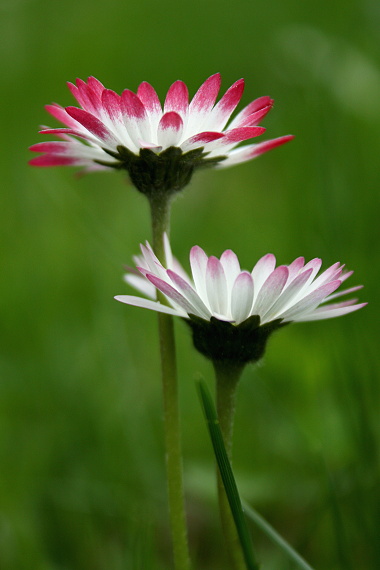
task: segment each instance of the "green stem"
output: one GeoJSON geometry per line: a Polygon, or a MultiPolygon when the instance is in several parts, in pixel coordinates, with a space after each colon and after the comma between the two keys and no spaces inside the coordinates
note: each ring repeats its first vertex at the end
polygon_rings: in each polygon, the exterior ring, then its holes
{"type": "MultiPolygon", "coordinates": [[[[163,398],[166,463],[170,523],[173,548],[175,570],[190,570],[190,561],[188,547],[183,485],[182,460],[177,379],[176,353],[173,320],[171,316],[162,313],[158,313],[163,398]]],[[[150,199],[153,240],[153,250],[162,263],[165,264],[165,256],[163,238],[164,232],[169,232],[170,212],[170,199],[163,194],[150,199]]],[[[158,292],[158,300],[166,304],[166,301],[162,294],[158,292]]]]}
{"type": "MultiPolygon", "coordinates": [[[[225,362],[213,361],[216,380],[216,395],[217,413],[228,457],[231,463],[232,457],[232,442],[236,395],[236,388],[243,369],[243,367],[237,366],[225,362]]],[[[235,570],[245,570],[246,566],[235,524],[221,477],[218,469],[217,475],[218,495],[220,513],[222,525],[231,566],[235,570]]]]}

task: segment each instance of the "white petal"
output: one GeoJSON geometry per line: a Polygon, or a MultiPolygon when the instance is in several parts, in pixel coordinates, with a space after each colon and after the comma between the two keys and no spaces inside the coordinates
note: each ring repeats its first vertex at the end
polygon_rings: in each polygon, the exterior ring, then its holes
{"type": "Polygon", "coordinates": [[[211,311],[220,314],[227,315],[228,307],[227,283],[223,267],[220,261],[215,256],[210,256],[207,263],[206,276],[206,284],[207,294],[211,311]]]}
{"type": "Polygon", "coordinates": [[[280,316],[287,321],[298,320],[298,318],[304,316],[312,311],[329,295],[341,285],[341,281],[337,280],[326,284],[308,294],[297,303],[280,316]]]}
{"type": "Polygon", "coordinates": [[[235,253],[231,250],[227,250],[223,252],[223,253],[220,259],[224,270],[227,281],[228,290],[229,294],[230,294],[236,279],[241,272],[240,265],[238,258],[235,253]]]}
{"type": "Polygon", "coordinates": [[[278,298],[285,286],[289,273],[287,266],[279,266],[270,274],[261,288],[258,294],[253,307],[252,308],[252,314],[256,315],[264,316],[278,298]]]}
{"type": "Polygon", "coordinates": [[[290,284],[286,286],[278,298],[267,313],[263,314],[261,321],[263,323],[268,322],[277,318],[281,317],[281,313],[289,308],[297,302],[300,297],[300,293],[303,289],[305,284],[308,280],[312,271],[311,267],[309,270],[301,272],[297,277],[292,280],[290,284]]]}
{"type": "Polygon", "coordinates": [[[236,279],[232,289],[231,298],[231,309],[232,317],[237,324],[245,320],[249,317],[252,306],[254,293],[254,285],[252,275],[248,272],[241,272],[236,279]]]}
{"type": "Polygon", "coordinates": [[[126,274],[124,277],[125,282],[126,282],[141,293],[146,296],[152,299],[156,299],[156,289],[152,283],[151,283],[145,278],[139,275],[130,274],[126,274]]]}
{"type": "Polygon", "coordinates": [[[204,319],[210,319],[211,313],[205,305],[199,296],[187,280],[185,280],[179,275],[173,271],[169,269],[167,272],[168,275],[173,282],[180,291],[191,304],[194,308],[194,314],[204,319]]]}
{"type": "Polygon", "coordinates": [[[358,310],[363,307],[367,305],[367,303],[358,304],[327,310],[327,306],[324,306],[323,309],[319,308],[312,312],[297,318],[297,322],[302,322],[320,320],[332,318],[342,316],[358,310]]]}
{"type": "Polygon", "coordinates": [[[251,272],[254,282],[255,296],[256,298],[263,284],[275,268],[276,260],[275,256],[272,254],[267,254],[260,259],[256,264],[251,272]]]}
{"type": "Polygon", "coordinates": [[[188,316],[186,312],[181,310],[180,308],[176,309],[166,306],[158,302],[153,301],[134,296],[124,295],[114,296],[116,300],[126,304],[138,307],[145,308],[159,312],[169,314],[175,316],[186,317],[187,319],[188,316]]]}
{"type": "Polygon", "coordinates": [[[208,302],[206,287],[206,274],[207,262],[208,258],[206,254],[203,249],[198,246],[193,246],[190,252],[190,262],[195,288],[199,295],[207,306],[208,302]]]}

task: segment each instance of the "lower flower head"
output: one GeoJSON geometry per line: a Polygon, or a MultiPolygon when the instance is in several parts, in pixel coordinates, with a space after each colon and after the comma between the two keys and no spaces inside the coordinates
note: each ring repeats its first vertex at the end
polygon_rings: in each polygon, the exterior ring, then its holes
{"type": "Polygon", "coordinates": [[[258,261],[250,272],[241,269],[238,258],[232,250],[226,250],[220,258],[209,256],[197,245],[190,250],[191,278],[172,255],[169,241],[165,235],[166,267],[161,264],[148,243],[141,245],[142,255],[135,258],[139,273],[128,272],[125,280],[150,299],[124,295],[114,297],[121,302],[181,317],[187,320],[193,330],[195,345],[197,336],[203,336],[204,349],[195,346],[209,358],[229,359],[223,339],[230,339],[232,354],[236,352],[236,345],[250,344],[242,340],[250,337],[254,345],[254,339],[264,345],[259,350],[246,348],[240,358],[247,361],[256,360],[262,355],[267,337],[274,330],[287,323],[326,319],[344,315],[359,309],[366,304],[353,299],[331,303],[340,297],[358,290],[361,285],[337,292],[338,287],[354,272],[347,272],[339,262],[320,273],[322,261],[316,258],[306,263],[303,257],[296,258],[290,265],[277,266],[274,254],[267,254],[258,261]],[[158,289],[164,294],[167,305],[154,300],[158,289]]]}
{"type": "Polygon", "coordinates": [[[266,96],[256,99],[247,106],[225,127],[243,95],[244,80],[239,80],[230,87],[220,100],[216,103],[222,77],[217,73],[204,81],[190,103],[187,86],[181,81],[177,81],[169,88],[163,107],[152,85],[142,82],[135,93],[127,89],[120,95],[106,88],[95,77],[89,77],[87,82],[77,79],[76,84],[67,84],[81,107],[63,107],[57,104],[47,105],[48,112],[63,124],[63,128],[44,128],[40,133],[56,135],[62,140],[35,144],[30,150],[43,154],[29,161],[34,166],[72,165],[84,166],[87,171],[103,169],[123,168],[128,171],[133,183],[141,192],[146,193],[156,190],[177,191],[189,182],[194,168],[210,165],[224,167],[252,159],[269,150],[285,143],[293,137],[288,136],[236,148],[239,143],[261,135],[266,130],[258,124],[273,106],[273,100],[266,96]]]}

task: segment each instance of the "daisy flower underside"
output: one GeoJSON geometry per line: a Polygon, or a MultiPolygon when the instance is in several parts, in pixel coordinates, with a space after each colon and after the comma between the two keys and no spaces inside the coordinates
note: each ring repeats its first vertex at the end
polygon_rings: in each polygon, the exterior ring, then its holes
{"type": "Polygon", "coordinates": [[[216,100],[220,89],[221,78],[218,72],[204,82],[190,102],[187,87],[183,81],[177,81],[169,88],[163,107],[153,87],[147,82],[140,83],[136,93],[126,89],[120,95],[106,88],[95,77],[89,77],[87,82],[77,79],[76,84],[67,84],[81,107],[69,106],[65,108],[55,103],[46,107],[47,111],[63,124],[64,128],[44,128],[40,132],[46,135],[54,135],[62,140],[34,144],[30,150],[43,154],[32,159],[29,163],[36,166],[72,165],[84,167],[86,171],[115,168],[124,168],[129,171],[133,182],[140,189],[133,177],[135,170],[140,168],[135,157],[143,159],[145,172],[159,157],[171,164],[181,158],[181,166],[190,164],[192,168],[209,165],[225,167],[252,159],[292,139],[291,135],[236,148],[239,143],[260,136],[266,130],[258,124],[273,107],[273,100],[266,96],[258,98],[248,105],[226,126],[243,93],[244,80],[240,79],[232,85],[216,104],[216,100]]]}
{"type": "Polygon", "coordinates": [[[358,310],[367,303],[357,303],[357,298],[335,302],[336,299],[359,290],[362,286],[357,286],[337,292],[338,287],[354,272],[344,270],[344,266],[338,262],[320,273],[322,259],[316,258],[306,263],[303,257],[296,258],[290,265],[276,266],[276,257],[272,254],[267,254],[258,261],[250,272],[241,269],[239,261],[235,253],[227,249],[219,258],[212,256],[208,257],[201,247],[194,246],[190,253],[191,278],[172,254],[168,239],[165,235],[165,245],[167,264],[166,269],[158,260],[149,244],[141,246],[142,255],[135,257],[138,272],[134,273],[129,271],[125,277],[126,281],[149,299],[126,295],[116,296],[117,300],[129,304],[171,314],[188,319],[192,315],[208,321],[214,318],[237,326],[253,316],[258,316],[262,325],[278,320],[284,323],[319,320],[340,316],[358,310]],[[156,289],[160,290],[166,297],[168,306],[155,301],[156,289]]]}

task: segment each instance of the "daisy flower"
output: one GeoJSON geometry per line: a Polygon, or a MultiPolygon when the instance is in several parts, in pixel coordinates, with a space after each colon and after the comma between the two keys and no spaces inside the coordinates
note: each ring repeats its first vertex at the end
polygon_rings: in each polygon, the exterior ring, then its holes
{"type": "Polygon", "coordinates": [[[216,104],[222,78],[219,73],[208,78],[200,87],[190,103],[187,86],[181,81],[176,81],[168,90],[163,107],[153,87],[147,82],[140,83],[136,94],[127,88],[120,95],[104,87],[100,81],[90,76],[86,82],[77,78],[76,83],[67,85],[81,107],[63,107],[55,103],[46,107],[47,111],[65,126],[58,128],[43,128],[42,134],[54,135],[62,140],[35,144],[30,150],[43,154],[32,159],[29,164],[40,166],[73,165],[85,167],[86,171],[117,168],[127,169],[133,183],[141,191],[148,194],[152,189],[177,191],[187,184],[195,168],[205,166],[225,167],[252,159],[292,139],[291,135],[281,137],[256,144],[250,144],[236,148],[238,144],[261,135],[266,130],[258,124],[273,107],[273,100],[266,96],[258,98],[248,105],[227,125],[243,94],[245,80],[241,79],[232,85],[216,104]]]}
{"type": "Polygon", "coordinates": [[[208,257],[201,247],[195,245],[190,252],[191,278],[172,255],[168,239],[165,235],[166,268],[161,264],[149,244],[141,245],[142,255],[135,258],[139,273],[129,272],[124,279],[147,298],[125,295],[114,297],[124,303],[182,317],[192,327],[195,346],[210,358],[230,359],[230,350],[234,356],[237,350],[242,360],[256,360],[256,353],[259,347],[260,356],[270,333],[287,323],[327,319],[344,315],[362,308],[367,303],[357,303],[357,299],[335,300],[362,288],[358,286],[338,291],[339,286],[354,272],[348,271],[338,262],[320,273],[322,262],[318,257],[306,263],[304,257],[298,257],[289,265],[276,266],[276,257],[272,254],[266,254],[256,263],[251,272],[242,269],[235,253],[230,250],[224,251],[219,259],[213,256],[208,257]],[[162,292],[168,304],[156,301],[156,289],[162,292]],[[203,346],[203,350],[196,344],[197,338],[203,346]]]}

